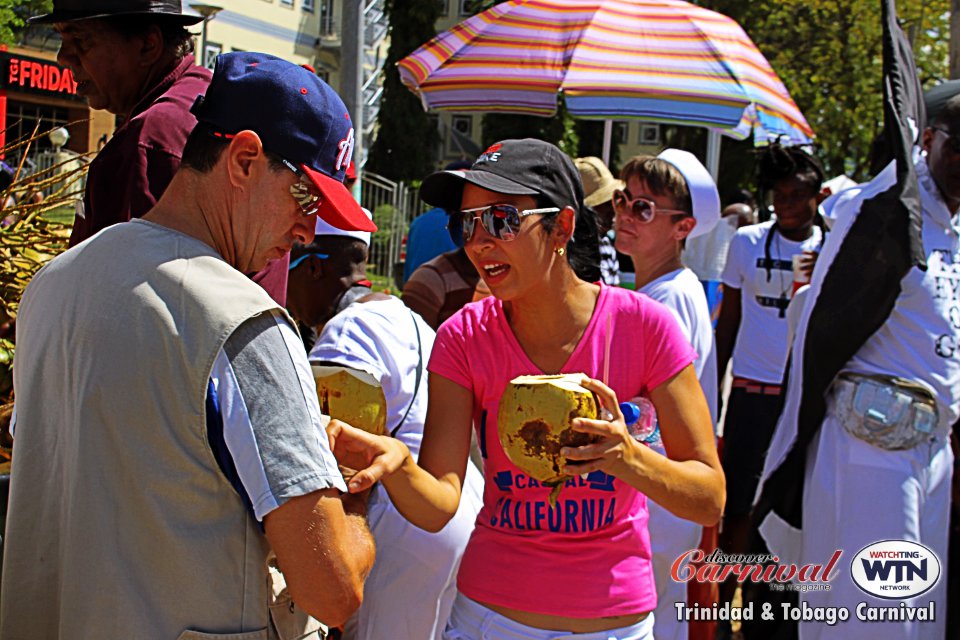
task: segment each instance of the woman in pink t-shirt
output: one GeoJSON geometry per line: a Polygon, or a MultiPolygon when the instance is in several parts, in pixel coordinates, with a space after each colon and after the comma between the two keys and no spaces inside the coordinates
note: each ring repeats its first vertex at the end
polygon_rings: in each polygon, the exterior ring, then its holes
{"type": "Polygon", "coordinates": [[[669,310],[643,295],[592,283],[599,279],[597,238],[592,213],[583,204],[582,186],[573,163],[557,147],[538,140],[508,140],[491,146],[467,172],[439,172],[426,178],[420,192],[424,201],[460,212],[451,219],[462,228],[466,251],[494,296],[468,305],[440,327],[429,367],[429,409],[418,466],[401,442],[368,434],[334,421],[329,431],[338,460],[361,471],[348,484],[354,493],[381,479],[397,509],[414,524],[432,531],[440,530],[457,510],[474,425],[484,463],[484,504],[460,567],[457,600],[444,638],[455,640],[510,638],[651,639],[652,611],[656,605],[647,528],[647,496],[679,516],[707,525],[717,522],[724,503],[723,477],[714,444],[710,412],[691,364],[696,356],[669,310]],[[497,438],[497,406],[507,383],[520,374],[579,373],[589,376],[585,383],[615,417],[611,420],[575,420],[575,429],[602,436],[598,443],[564,451],[568,480],[555,508],[547,501],[551,490],[527,476],[508,460],[497,438]],[[655,404],[668,459],[630,437],[616,399],[648,396],[655,404]],[[613,340],[608,362],[604,362],[608,330],[613,340]],[[606,371],[606,385],[597,380],[606,371]]]}

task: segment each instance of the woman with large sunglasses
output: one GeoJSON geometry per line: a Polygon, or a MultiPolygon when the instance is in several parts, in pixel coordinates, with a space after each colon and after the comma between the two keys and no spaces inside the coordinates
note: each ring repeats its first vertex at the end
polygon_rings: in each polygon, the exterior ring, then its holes
{"type": "Polygon", "coordinates": [[[723,477],[714,445],[711,416],[691,364],[696,356],[669,310],[643,295],[599,284],[597,236],[592,212],[584,206],[580,178],[571,160],[554,146],[538,140],[507,140],[487,148],[470,170],[435,173],[424,181],[420,195],[429,203],[458,211],[453,219],[461,225],[466,251],[494,296],[468,305],[441,326],[429,365],[429,408],[419,463],[414,462],[404,445],[333,421],[329,433],[335,453],[344,465],[361,470],[347,485],[357,492],[380,479],[398,510],[419,527],[439,531],[457,510],[474,425],[484,464],[484,505],[459,569],[458,596],[444,638],[458,640],[511,638],[650,639],[656,601],[647,528],[647,496],[679,516],[705,524],[717,522],[724,502],[723,477]],[[496,436],[499,400],[508,382],[520,374],[585,373],[610,420],[574,420],[574,429],[599,436],[597,444],[563,449],[569,479],[554,509],[547,502],[551,489],[529,478],[508,460],[496,436]],[[631,437],[617,400],[648,396],[656,408],[667,458],[631,437]]]}

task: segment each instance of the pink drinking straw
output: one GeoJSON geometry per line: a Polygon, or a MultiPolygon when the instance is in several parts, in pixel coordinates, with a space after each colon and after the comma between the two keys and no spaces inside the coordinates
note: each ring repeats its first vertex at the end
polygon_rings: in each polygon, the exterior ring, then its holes
{"type": "Polygon", "coordinates": [[[604,353],[603,383],[608,386],[609,374],[610,352],[611,347],[612,335],[612,317],[611,312],[608,312],[606,316],[606,325],[604,353]]]}

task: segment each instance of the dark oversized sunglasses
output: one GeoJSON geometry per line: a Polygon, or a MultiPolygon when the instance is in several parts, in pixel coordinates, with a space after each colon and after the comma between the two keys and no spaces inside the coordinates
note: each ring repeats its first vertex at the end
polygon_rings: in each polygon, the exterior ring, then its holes
{"type": "Polygon", "coordinates": [[[683,211],[658,207],[654,201],[641,196],[631,200],[628,193],[619,189],[614,191],[612,199],[614,210],[617,215],[627,215],[644,224],[650,223],[656,215],[681,215],[686,216],[690,213],[683,211]]]}
{"type": "Polygon", "coordinates": [[[463,210],[456,213],[452,216],[448,228],[453,232],[459,225],[464,243],[468,242],[473,235],[476,227],[476,221],[479,220],[487,233],[498,240],[507,241],[513,241],[519,232],[522,218],[528,215],[558,213],[561,209],[553,207],[525,210],[519,210],[512,205],[499,204],[463,210]]]}

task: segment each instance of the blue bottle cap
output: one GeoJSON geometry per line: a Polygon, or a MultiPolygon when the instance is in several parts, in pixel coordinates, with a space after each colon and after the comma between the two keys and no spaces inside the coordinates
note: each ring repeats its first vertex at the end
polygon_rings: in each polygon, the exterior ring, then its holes
{"type": "Polygon", "coordinates": [[[619,402],[619,407],[624,416],[626,426],[627,425],[631,425],[637,423],[641,415],[641,410],[637,404],[630,402],[619,402]]]}

